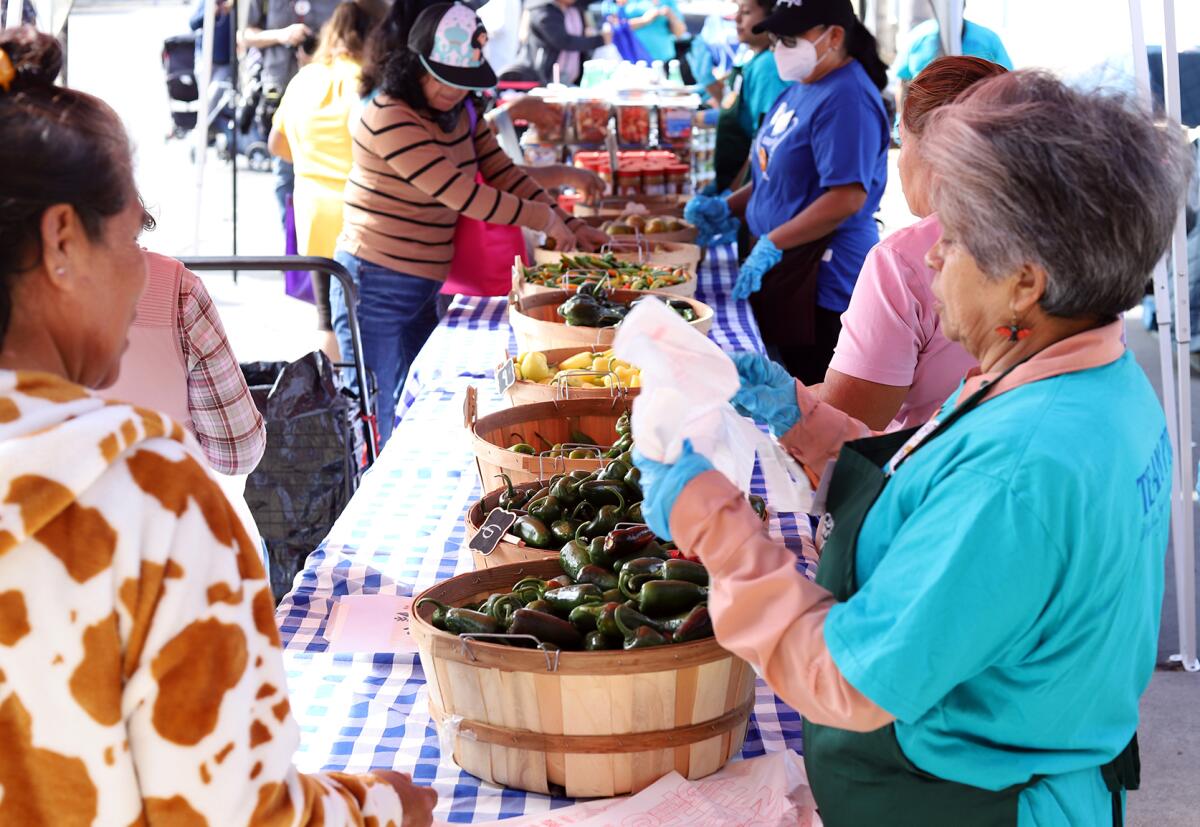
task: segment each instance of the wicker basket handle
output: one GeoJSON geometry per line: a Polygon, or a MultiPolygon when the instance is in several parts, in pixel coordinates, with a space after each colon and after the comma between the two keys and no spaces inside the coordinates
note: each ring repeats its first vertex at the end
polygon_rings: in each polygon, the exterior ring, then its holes
{"type": "Polygon", "coordinates": [[[471,385],[467,387],[466,392],[463,409],[464,417],[464,427],[469,430],[473,428],[478,419],[478,392],[475,386],[471,385]]]}

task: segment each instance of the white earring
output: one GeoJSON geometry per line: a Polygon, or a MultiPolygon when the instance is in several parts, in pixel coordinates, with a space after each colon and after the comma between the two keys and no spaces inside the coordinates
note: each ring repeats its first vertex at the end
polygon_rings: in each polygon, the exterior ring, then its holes
{"type": "Polygon", "coordinates": [[[58,267],[55,272],[60,277],[65,276],[66,272],[65,267],[58,267]]]}

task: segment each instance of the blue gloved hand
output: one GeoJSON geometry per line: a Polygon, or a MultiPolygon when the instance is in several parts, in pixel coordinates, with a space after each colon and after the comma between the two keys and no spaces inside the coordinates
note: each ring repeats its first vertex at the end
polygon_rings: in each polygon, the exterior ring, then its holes
{"type": "Polygon", "coordinates": [[[769,426],[773,434],[778,437],[785,433],[800,420],[800,411],[797,400],[795,379],[781,366],[767,357],[752,353],[738,353],[730,356],[737,369],[741,386],[730,402],[739,412],[769,426]]]}
{"type": "Polygon", "coordinates": [[[670,515],[676,500],[690,481],[697,476],[714,468],[707,458],[694,452],[691,440],[685,440],[679,457],[672,465],[647,459],[635,446],[632,452],[633,463],[640,473],[639,483],[643,491],[642,512],[647,524],[658,537],[670,540],[670,515]]]}
{"type": "Polygon", "coordinates": [[[740,268],[732,293],[733,297],[738,300],[744,300],[761,288],[763,275],[776,266],[782,259],[782,253],[766,235],[759,238],[750,254],[740,268]]]}
{"type": "Polygon", "coordinates": [[[685,207],[684,219],[697,228],[698,232],[696,243],[702,246],[708,246],[731,243],[736,241],[739,224],[738,219],[731,214],[724,196],[698,195],[692,198],[685,207]]]}

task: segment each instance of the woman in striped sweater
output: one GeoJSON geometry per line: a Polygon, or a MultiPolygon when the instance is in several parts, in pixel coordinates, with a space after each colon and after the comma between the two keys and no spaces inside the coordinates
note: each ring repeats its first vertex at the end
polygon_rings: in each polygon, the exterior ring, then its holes
{"type": "MultiPolygon", "coordinates": [[[[442,3],[420,10],[420,0],[398,0],[369,47],[362,91],[370,96],[359,122],[352,126],[354,162],[345,192],[345,222],[335,258],[349,269],[359,290],[359,316],[366,361],[378,380],[378,412],[381,443],[392,431],[396,397],[413,359],[436,325],[436,295],[450,268],[456,222],[459,216],[544,231],[564,251],[604,241],[604,237],[559,210],[553,198],[512,163],[498,145],[472,92],[495,86],[496,76],[481,54],[487,35],[474,11],[461,3],[442,3]]],[[[345,295],[335,283],[331,291],[335,327],[344,353],[350,352],[345,295]]]]}

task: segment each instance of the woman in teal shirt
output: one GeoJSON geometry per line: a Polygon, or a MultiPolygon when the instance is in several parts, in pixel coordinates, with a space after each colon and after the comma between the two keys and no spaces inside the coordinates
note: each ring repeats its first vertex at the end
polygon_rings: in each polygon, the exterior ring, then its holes
{"type": "Polygon", "coordinates": [[[675,39],[687,35],[687,29],[676,0],[605,0],[601,7],[601,15],[606,18],[616,18],[627,22],[637,39],[647,52],[651,60],[661,61],[665,64],[676,57],[675,39]]]}
{"type": "Polygon", "coordinates": [[[754,664],[774,691],[804,715],[807,775],[826,826],[874,825],[1063,827],[1122,823],[1125,790],[1137,788],[1136,738],[1138,702],[1154,668],[1170,518],[1172,457],[1162,409],[1147,379],[1123,344],[1121,314],[1138,303],[1147,277],[1168,246],[1191,165],[1179,133],[1116,98],[1074,91],[1046,73],[1016,72],[982,82],[932,116],[922,147],[937,182],[933,198],[944,232],[928,256],[943,333],[978,359],[982,373],[969,377],[927,425],[878,438],[757,354],[735,356],[743,386],[732,402],[770,427],[793,454],[828,477],[817,584],[806,581],[788,550],[770,538],[740,492],[689,446],[671,465],[636,455],[650,527],[705,563],[713,580],[708,601],[719,643],[754,664]]]}

